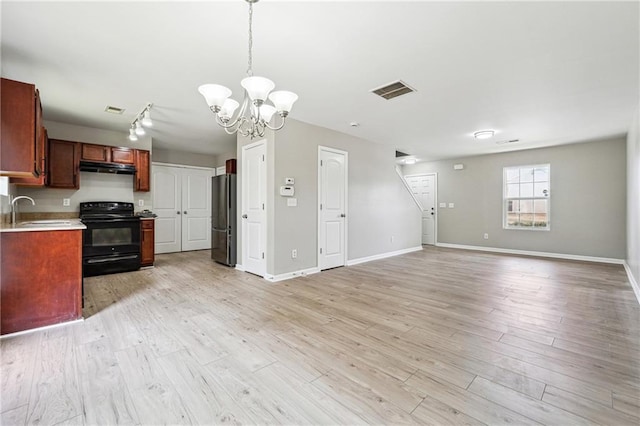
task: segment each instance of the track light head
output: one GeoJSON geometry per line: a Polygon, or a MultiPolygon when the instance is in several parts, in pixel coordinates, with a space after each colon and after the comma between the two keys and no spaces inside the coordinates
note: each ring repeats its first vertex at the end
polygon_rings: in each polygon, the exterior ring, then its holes
{"type": "Polygon", "coordinates": [[[142,126],[147,127],[151,127],[153,126],[153,122],[150,116],[150,112],[148,108],[144,111],[144,112],[141,122],[142,126]]]}

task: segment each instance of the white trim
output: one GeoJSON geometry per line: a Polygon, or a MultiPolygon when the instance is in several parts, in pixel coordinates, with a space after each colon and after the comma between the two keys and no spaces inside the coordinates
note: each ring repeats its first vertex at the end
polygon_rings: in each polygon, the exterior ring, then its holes
{"type": "Polygon", "coordinates": [[[163,166],[172,167],[185,168],[196,169],[212,171],[215,173],[216,168],[206,167],[200,166],[196,166],[180,164],[166,163],[161,162],[153,161],[151,166],[163,166]]]}
{"type": "Polygon", "coordinates": [[[348,207],[348,156],[349,152],[334,148],[318,145],[317,170],[318,181],[317,194],[317,236],[316,259],[316,264],[318,269],[321,270],[320,259],[321,233],[321,212],[320,208],[321,200],[322,173],[320,164],[321,160],[321,152],[325,151],[344,155],[345,162],[344,167],[344,212],[345,216],[344,225],[344,248],[343,246],[345,263],[339,266],[347,266],[348,246],[348,224],[349,220],[348,207]]]}
{"type": "Polygon", "coordinates": [[[236,264],[235,269],[242,272],[246,272],[245,271],[244,267],[240,264],[236,264]]]}
{"type": "Polygon", "coordinates": [[[264,278],[271,282],[277,282],[305,276],[314,274],[320,272],[319,268],[315,267],[305,269],[277,275],[273,275],[267,274],[264,278]]]}
{"type": "Polygon", "coordinates": [[[35,332],[56,328],[63,326],[70,325],[75,323],[84,322],[84,318],[80,318],[80,319],[69,321],[59,323],[51,325],[40,327],[22,331],[7,334],[0,336],[0,340],[7,338],[20,336],[22,335],[29,334],[35,332]]]}
{"type": "Polygon", "coordinates": [[[376,255],[359,258],[347,261],[347,266],[351,266],[371,261],[373,261],[405,254],[412,252],[423,250],[423,246],[417,246],[419,247],[414,247],[383,253],[376,255]]]}
{"type": "Polygon", "coordinates": [[[598,257],[568,254],[544,252],[509,249],[490,247],[465,245],[442,243],[437,243],[436,246],[440,247],[449,248],[480,251],[501,253],[518,255],[542,257],[555,258],[591,262],[615,264],[624,264],[624,260],[622,259],[598,257]]]}
{"type": "Polygon", "coordinates": [[[624,267],[627,274],[628,279],[638,302],[640,305],[640,286],[636,280],[635,279],[629,266],[625,260],[623,264],[624,267]]]}

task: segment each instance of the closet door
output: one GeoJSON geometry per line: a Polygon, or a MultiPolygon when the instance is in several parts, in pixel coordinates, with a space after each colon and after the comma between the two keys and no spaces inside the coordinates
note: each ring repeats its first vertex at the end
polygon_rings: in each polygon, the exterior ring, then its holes
{"type": "Polygon", "coordinates": [[[182,251],[211,249],[211,177],[214,175],[213,170],[184,168],[182,171],[182,192],[181,196],[182,202],[182,251]]]}
{"type": "Polygon", "coordinates": [[[182,168],[157,165],[153,165],[153,201],[154,211],[157,215],[155,226],[155,254],[177,252],[182,251],[182,199],[181,195],[182,189],[182,168]]]}

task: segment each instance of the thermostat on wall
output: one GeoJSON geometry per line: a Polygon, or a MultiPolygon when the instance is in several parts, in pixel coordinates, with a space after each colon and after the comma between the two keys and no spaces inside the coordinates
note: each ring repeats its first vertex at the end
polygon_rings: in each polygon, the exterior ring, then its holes
{"type": "Polygon", "coordinates": [[[288,177],[289,178],[285,178],[285,184],[288,185],[294,185],[295,181],[294,182],[294,178],[288,177]]]}
{"type": "Polygon", "coordinates": [[[294,187],[292,186],[281,186],[280,189],[280,194],[281,196],[290,197],[294,196],[294,187]]]}

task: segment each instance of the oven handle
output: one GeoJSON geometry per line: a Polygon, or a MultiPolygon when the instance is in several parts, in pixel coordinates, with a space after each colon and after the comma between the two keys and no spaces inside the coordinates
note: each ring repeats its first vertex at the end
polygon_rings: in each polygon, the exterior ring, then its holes
{"type": "Polygon", "coordinates": [[[88,264],[92,264],[103,263],[119,261],[126,260],[132,260],[138,258],[138,255],[131,255],[129,256],[122,256],[113,258],[91,259],[86,260],[87,265],[88,264]]]}
{"type": "Polygon", "coordinates": [[[138,222],[141,220],[137,217],[133,218],[115,218],[104,220],[106,219],[81,219],[82,224],[93,223],[100,223],[100,224],[104,223],[125,222],[138,222]]]}

